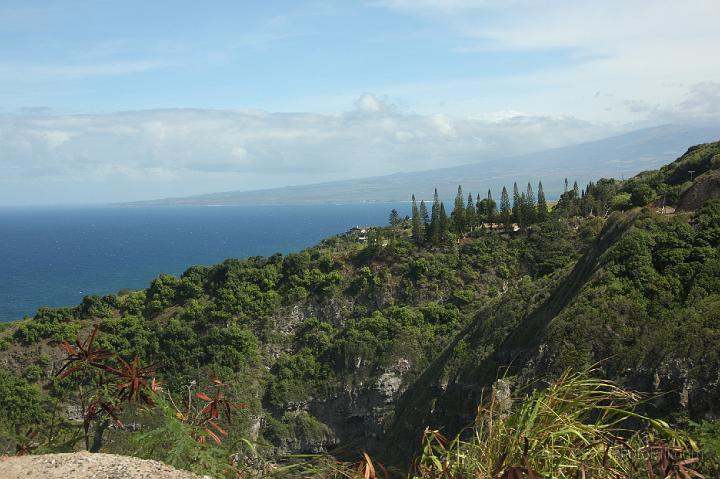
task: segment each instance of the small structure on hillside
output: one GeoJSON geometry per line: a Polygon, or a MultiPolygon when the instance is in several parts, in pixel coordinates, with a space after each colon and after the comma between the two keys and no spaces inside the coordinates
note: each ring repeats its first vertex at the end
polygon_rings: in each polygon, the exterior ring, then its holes
{"type": "MultiPolygon", "coordinates": [[[[479,226],[484,229],[497,230],[504,230],[505,228],[503,223],[483,223],[479,226]]],[[[512,223],[511,226],[512,231],[515,232],[519,231],[521,229],[518,223],[512,223]]]]}
{"type": "Polygon", "coordinates": [[[354,226],[346,233],[349,235],[354,237],[359,242],[368,242],[368,237],[369,227],[358,226],[354,226]]]}
{"type": "Polygon", "coordinates": [[[366,234],[368,229],[367,227],[355,226],[349,230],[349,233],[354,234],[366,234]]]}

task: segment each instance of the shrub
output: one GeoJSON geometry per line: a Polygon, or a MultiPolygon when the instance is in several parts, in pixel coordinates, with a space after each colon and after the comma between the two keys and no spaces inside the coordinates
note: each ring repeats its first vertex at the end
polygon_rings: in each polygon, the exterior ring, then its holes
{"type": "Polygon", "coordinates": [[[52,339],[56,341],[60,341],[72,338],[76,335],[79,328],[75,309],[65,308],[49,308],[43,307],[38,310],[38,312],[33,319],[23,322],[13,334],[14,339],[26,345],[35,343],[43,339],[52,339]]]}
{"type": "Polygon", "coordinates": [[[635,206],[644,206],[646,205],[655,199],[656,195],[655,191],[648,185],[644,183],[639,183],[631,189],[630,193],[631,197],[632,204],[635,206]]]}

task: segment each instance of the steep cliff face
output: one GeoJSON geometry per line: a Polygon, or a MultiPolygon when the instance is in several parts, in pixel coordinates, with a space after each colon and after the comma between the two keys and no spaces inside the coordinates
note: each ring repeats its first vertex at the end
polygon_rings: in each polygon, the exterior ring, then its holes
{"type": "Polygon", "coordinates": [[[364,448],[373,448],[380,443],[384,435],[385,425],[393,413],[396,401],[407,386],[402,379],[411,366],[407,360],[400,358],[396,364],[383,370],[367,384],[360,383],[347,386],[343,391],[330,398],[309,401],[308,409],[313,415],[329,427],[337,438],[337,445],[349,452],[364,448]]]}
{"type": "MultiPolygon", "coordinates": [[[[281,403],[265,402],[264,407],[268,413],[291,426],[286,435],[275,439],[280,453],[324,453],[340,449],[350,451],[371,447],[382,437],[387,419],[393,412],[395,401],[407,386],[407,373],[414,369],[412,361],[400,355],[389,364],[377,365],[374,358],[358,355],[340,369],[341,376],[335,384],[326,389],[309,392],[301,398],[281,403]]],[[[297,352],[296,337],[308,321],[331,325],[336,328],[343,328],[346,322],[355,316],[358,308],[366,312],[376,311],[382,308],[374,298],[362,298],[330,295],[323,298],[313,298],[286,306],[273,315],[272,322],[275,331],[281,334],[284,340],[263,343],[261,347],[271,357],[277,359],[282,355],[291,355],[297,352]]],[[[260,425],[260,433],[268,423],[267,417],[260,425]]]]}
{"type": "MultiPolygon", "coordinates": [[[[313,423],[311,427],[293,427],[287,436],[281,438],[276,442],[282,453],[307,453],[314,454],[342,450],[352,455],[354,451],[376,445],[383,436],[385,424],[392,413],[397,399],[407,386],[407,373],[413,369],[412,361],[400,356],[392,363],[378,368],[372,358],[364,358],[358,354],[343,371],[341,381],[335,386],[323,391],[313,391],[300,400],[278,404],[266,403],[264,407],[275,417],[296,422],[298,418],[304,418],[305,424],[313,423]]],[[[296,304],[287,308],[286,313],[275,316],[274,322],[290,341],[283,343],[269,343],[263,346],[274,357],[293,353],[292,338],[305,321],[314,319],[340,327],[351,317],[356,302],[351,298],[328,298],[324,300],[296,304]]]]}

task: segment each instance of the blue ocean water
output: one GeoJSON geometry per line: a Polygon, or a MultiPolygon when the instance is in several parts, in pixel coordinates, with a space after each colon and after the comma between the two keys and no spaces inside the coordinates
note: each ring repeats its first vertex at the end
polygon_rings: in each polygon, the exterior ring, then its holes
{"type": "Polygon", "coordinates": [[[343,232],[356,225],[386,225],[390,209],[397,208],[401,215],[409,214],[409,204],[370,203],[366,204],[297,206],[159,207],[12,208],[0,208],[0,321],[15,320],[32,314],[41,306],[72,306],[78,304],[85,295],[114,293],[122,288],[139,289],[147,287],[151,279],[162,273],[179,275],[190,266],[215,264],[227,258],[293,252],[315,244],[322,238],[343,232]]]}

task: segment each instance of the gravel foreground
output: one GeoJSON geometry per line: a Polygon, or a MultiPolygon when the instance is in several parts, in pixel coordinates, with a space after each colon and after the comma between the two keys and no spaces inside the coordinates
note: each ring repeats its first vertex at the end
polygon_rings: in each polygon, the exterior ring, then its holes
{"type": "Polygon", "coordinates": [[[198,476],[190,472],[178,470],[161,462],[111,454],[80,452],[15,457],[5,456],[0,457],[0,478],[5,479],[152,479],[158,478],[181,479],[209,479],[209,476],[198,476]]]}

